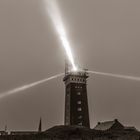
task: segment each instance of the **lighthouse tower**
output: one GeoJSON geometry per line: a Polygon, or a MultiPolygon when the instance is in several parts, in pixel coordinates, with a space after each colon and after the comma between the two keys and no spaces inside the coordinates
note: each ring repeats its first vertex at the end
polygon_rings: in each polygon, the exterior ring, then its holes
{"type": "Polygon", "coordinates": [[[81,126],[90,127],[89,118],[88,104],[87,93],[87,78],[89,77],[87,72],[85,70],[73,71],[69,71],[67,63],[66,65],[65,76],[63,80],[65,84],[65,125],[76,125],[81,126]]]}

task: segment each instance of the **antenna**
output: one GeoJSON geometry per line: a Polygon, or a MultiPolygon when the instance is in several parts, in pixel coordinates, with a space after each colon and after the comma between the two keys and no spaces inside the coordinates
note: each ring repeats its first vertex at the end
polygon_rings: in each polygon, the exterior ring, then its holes
{"type": "Polygon", "coordinates": [[[65,76],[68,72],[68,62],[66,56],[65,59],[65,76]]]}
{"type": "Polygon", "coordinates": [[[67,75],[69,73],[71,65],[70,64],[66,56],[65,58],[65,75],[67,75]]]}

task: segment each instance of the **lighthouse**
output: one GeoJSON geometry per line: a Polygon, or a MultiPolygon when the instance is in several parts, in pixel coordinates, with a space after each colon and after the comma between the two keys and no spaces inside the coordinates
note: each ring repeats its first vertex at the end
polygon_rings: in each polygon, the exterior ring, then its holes
{"type": "Polygon", "coordinates": [[[87,78],[89,77],[87,72],[85,71],[87,70],[84,70],[70,71],[67,64],[66,66],[65,75],[63,80],[65,84],[65,121],[65,125],[69,125],[84,126],[89,128],[90,127],[89,116],[88,102],[87,93],[87,78]]]}

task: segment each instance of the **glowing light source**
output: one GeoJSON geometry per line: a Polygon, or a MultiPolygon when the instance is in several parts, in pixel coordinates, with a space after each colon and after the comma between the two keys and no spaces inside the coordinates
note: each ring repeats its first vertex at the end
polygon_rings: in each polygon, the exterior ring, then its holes
{"type": "Polygon", "coordinates": [[[67,37],[65,29],[63,23],[61,15],[57,4],[56,0],[45,0],[46,6],[46,7],[48,14],[50,17],[59,36],[60,39],[65,50],[69,60],[72,66],[72,68],[75,72],[77,69],[77,68],[75,64],[73,55],[72,53],[70,44],[67,37]]]}

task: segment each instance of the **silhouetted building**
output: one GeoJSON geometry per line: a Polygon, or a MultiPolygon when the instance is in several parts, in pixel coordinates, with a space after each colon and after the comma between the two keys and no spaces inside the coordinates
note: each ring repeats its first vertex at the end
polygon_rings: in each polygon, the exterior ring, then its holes
{"type": "Polygon", "coordinates": [[[40,119],[39,125],[38,132],[42,132],[42,119],[40,118],[40,119]]]}
{"type": "Polygon", "coordinates": [[[46,140],[140,140],[140,132],[138,131],[128,131],[123,128],[125,127],[121,127],[122,123],[121,125],[116,122],[113,124],[111,125],[108,126],[112,126],[114,125],[115,128],[118,127],[115,130],[113,127],[107,127],[111,129],[98,130],[92,129],[91,129],[87,127],[81,126],[71,126],[73,125],[67,126],[55,126],[50,129],[47,130],[43,132],[44,137],[46,137],[46,140]],[[115,124],[118,125],[115,127],[115,124]]]}
{"type": "Polygon", "coordinates": [[[76,125],[90,127],[89,118],[88,104],[87,93],[87,81],[88,75],[86,71],[67,71],[63,80],[64,80],[65,84],[65,118],[65,125],[76,125]]]}
{"type": "Polygon", "coordinates": [[[116,119],[113,121],[99,122],[98,123],[95,127],[94,129],[97,130],[107,131],[108,130],[123,130],[125,127],[116,119]]]}

